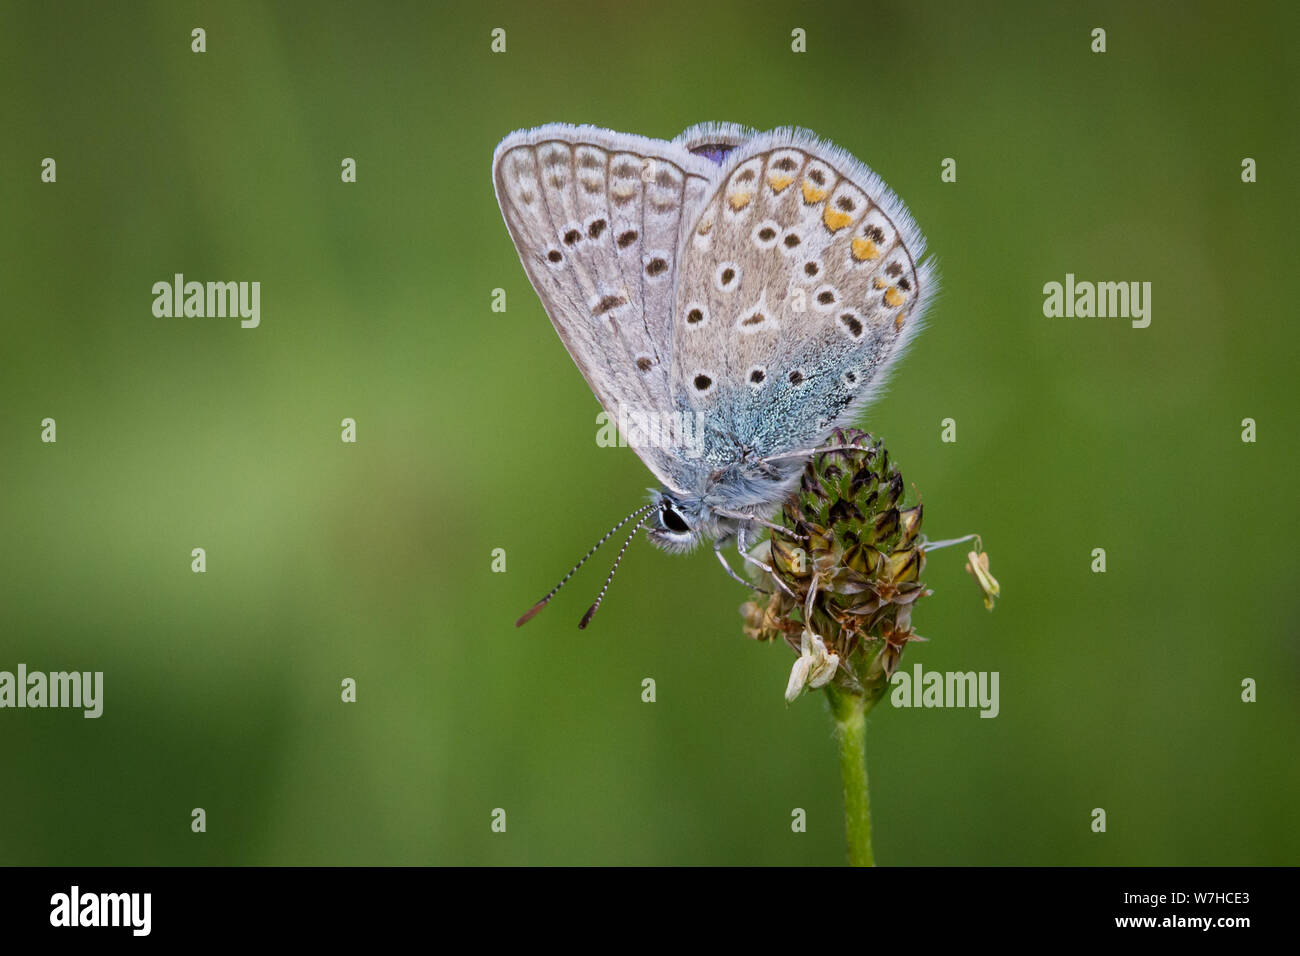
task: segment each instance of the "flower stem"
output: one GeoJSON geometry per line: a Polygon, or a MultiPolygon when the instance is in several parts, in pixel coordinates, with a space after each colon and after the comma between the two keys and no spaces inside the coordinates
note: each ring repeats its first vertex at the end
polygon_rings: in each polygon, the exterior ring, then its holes
{"type": "Polygon", "coordinates": [[[833,685],[827,685],[827,693],[835,726],[835,734],[839,748],[849,862],[851,866],[875,866],[872,847],[870,807],[866,758],[866,713],[869,708],[866,698],[840,689],[833,685]]]}

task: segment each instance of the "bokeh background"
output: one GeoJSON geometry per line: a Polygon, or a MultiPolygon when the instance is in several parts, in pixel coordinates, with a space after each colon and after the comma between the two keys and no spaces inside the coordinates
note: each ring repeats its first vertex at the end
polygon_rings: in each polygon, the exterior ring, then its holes
{"type": "Polygon", "coordinates": [[[1001,713],[876,708],[869,743],[878,860],[888,864],[1293,864],[1300,860],[1297,659],[1294,238],[1297,72],[1294,4],[663,3],[9,3],[0,8],[0,303],[0,669],[104,671],[105,715],[88,721],[75,711],[0,710],[0,862],[8,864],[833,864],[844,860],[837,764],[823,700],[782,701],[791,653],[744,639],[737,609],[746,596],[702,553],[682,559],[636,545],[590,631],[575,629],[608,564],[604,556],[523,631],[511,624],[652,482],[631,450],[596,447],[596,406],[533,295],[500,218],[489,177],[492,148],[510,130],[554,121],[587,122],[666,139],[699,120],[809,126],[876,168],[912,209],[942,267],[943,289],[926,330],[867,419],[924,497],[931,536],[981,532],[1005,598],[988,614],[957,550],[932,554],[908,666],[1001,673],[1001,713]],[[154,319],[151,286],[179,271],[196,280],[261,280],[262,327],[243,331],[233,319],[154,319]],[[1153,323],[1043,317],[1041,287],[1065,277],[1152,282],[1153,323]],[[39,182],[43,157],[57,158],[57,184],[39,182]],[[340,182],[341,158],[357,159],[358,183],[340,182]],[[1107,549],[1108,573],[1090,573],[1092,548],[1107,549]],[[44,417],[57,419],[57,445],[38,440],[44,417]],[[358,703],[340,702],[342,678],[358,680],[358,703]],[[358,421],[356,445],[339,441],[344,416],[358,421]],[[1242,157],[1257,159],[1258,183],[1241,182],[1242,157]],[[792,28],[807,30],[808,53],[790,52],[792,28]],[[957,159],[958,182],[940,182],[942,158],[957,159]],[[1092,808],[1108,811],[1107,833],[1090,832],[1092,808]],[[207,53],[190,52],[193,27],[207,29],[207,53]],[[207,549],[207,573],[190,572],[193,547],[207,549]],[[794,807],[808,811],[808,833],[790,832],[794,807]],[[491,549],[506,548],[507,573],[491,573],[491,549]],[[207,810],[207,833],[190,832],[193,807],[207,810]],[[1258,442],[1241,442],[1242,418],[1258,421],[1258,442]],[[494,27],[507,29],[507,53],[490,52],[494,27]],[[957,419],[958,442],[939,441],[945,417],[957,419]],[[642,678],[657,680],[657,703],[641,702],[642,678]],[[1096,26],[1107,29],[1107,53],[1089,51],[1096,26]],[[1258,681],[1258,703],[1240,701],[1245,677],[1258,681]],[[489,829],[496,807],[508,811],[506,834],[489,829]],[[490,311],[494,288],[506,289],[507,312],[490,311]]]}

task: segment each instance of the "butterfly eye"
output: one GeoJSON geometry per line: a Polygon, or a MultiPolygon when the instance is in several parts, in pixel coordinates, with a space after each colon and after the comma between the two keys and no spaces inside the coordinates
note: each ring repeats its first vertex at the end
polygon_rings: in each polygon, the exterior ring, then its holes
{"type": "Polygon", "coordinates": [[[661,510],[660,515],[660,521],[662,526],[668,530],[678,533],[686,533],[690,531],[689,527],[683,518],[673,509],[669,506],[665,505],[661,510]]]}

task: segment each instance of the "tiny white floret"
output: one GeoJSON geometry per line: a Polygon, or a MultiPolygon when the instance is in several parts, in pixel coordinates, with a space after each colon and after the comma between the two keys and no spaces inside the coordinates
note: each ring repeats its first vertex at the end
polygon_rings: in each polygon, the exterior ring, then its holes
{"type": "Polygon", "coordinates": [[[823,640],[806,628],[801,636],[801,653],[794,663],[784,697],[789,704],[800,696],[806,688],[816,689],[825,685],[834,677],[839,665],[839,658],[837,654],[828,652],[823,640]]]}

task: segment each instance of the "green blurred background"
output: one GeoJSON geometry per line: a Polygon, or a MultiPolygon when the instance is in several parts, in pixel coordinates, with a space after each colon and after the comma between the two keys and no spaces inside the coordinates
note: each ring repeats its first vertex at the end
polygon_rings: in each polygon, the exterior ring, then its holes
{"type": "Polygon", "coordinates": [[[12,3],[0,7],[3,347],[0,351],[0,669],[105,671],[104,717],[87,721],[76,711],[0,710],[0,862],[23,864],[826,864],[844,860],[837,763],[821,696],[783,704],[790,651],[745,640],[736,608],[746,598],[705,552],[680,559],[637,544],[590,631],[575,629],[608,564],[604,555],[525,630],[511,624],[616,519],[640,502],[651,477],[630,450],[596,447],[596,405],[533,295],[496,208],[489,171],[492,148],[510,130],[555,121],[586,122],[665,139],[703,119],[811,127],[871,164],[910,205],[942,267],[943,289],[926,330],[867,419],[924,497],[931,537],[981,531],[1005,598],[987,614],[957,549],[933,554],[907,667],[1001,672],[1001,713],[876,708],[869,741],[878,859],[885,864],[1295,864],[1299,859],[1295,440],[1297,330],[1293,300],[1297,74],[1294,5],[854,3],[702,4],[12,3]],[[179,271],[196,280],[261,280],[261,328],[242,331],[236,319],[154,319],[151,286],[179,271]],[[1065,277],[1152,282],[1153,323],[1043,317],[1041,287],[1065,277]],[[1092,548],[1107,548],[1108,573],[1089,572],[1092,548]],[[357,159],[358,183],[340,183],[341,158],[357,159]],[[358,703],[340,703],[342,678],[358,680],[358,703]],[[357,444],[340,442],[341,418],[357,419],[357,444]],[[43,157],[57,159],[57,184],[39,182],[43,157]],[[1108,30],[1108,53],[1089,52],[1095,26],[1108,30]],[[1107,809],[1108,833],[1090,832],[1092,808],[1107,809]],[[190,832],[191,808],[206,808],[208,832],[190,832]],[[39,441],[44,417],[57,419],[57,445],[39,441]],[[1240,702],[1244,677],[1259,681],[1258,703],[1240,702]],[[807,30],[808,53],[790,52],[792,28],[807,30]],[[957,159],[958,182],[940,182],[942,158],[957,159]],[[194,26],[207,29],[207,53],[189,51],[194,26]],[[1258,421],[1258,443],[1240,441],[1242,418],[1258,421]],[[207,549],[207,573],[190,572],[193,547],[207,549]],[[958,442],[939,441],[943,418],[957,419],[958,442]],[[808,833],[790,832],[794,807],[808,811],[808,833]],[[1245,156],[1258,160],[1258,183],[1240,181],[1245,156]],[[489,51],[494,27],[507,29],[507,53],[489,51]],[[657,703],[641,703],[642,678],[657,680],[657,703]],[[489,829],[495,807],[509,814],[504,836],[489,829]],[[494,288],[507,290],[508,312],[490,311],[494,288]],[[496,547],[507,549],[507,573],[490,572],[496,547]]]}

